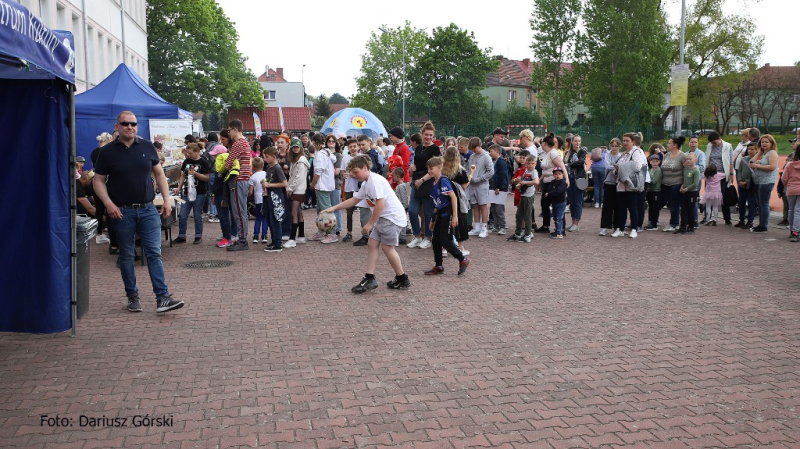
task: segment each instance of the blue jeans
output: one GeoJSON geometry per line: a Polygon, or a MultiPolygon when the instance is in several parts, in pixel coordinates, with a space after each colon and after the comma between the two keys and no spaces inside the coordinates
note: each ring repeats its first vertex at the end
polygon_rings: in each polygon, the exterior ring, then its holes
{"type": "Polygon", "coordinates": [[[593,167],[591,170],[593,182],[593,197],[594,203],[603,203],[604,183],[606,172],[605,167],[597,168],[593,167]]]}
{"type": "Polygon", "coordinates": [[[756,203],[756,192],[755,185],[753,184],[749,187],[739,187],[739,200],[738,204],[739,210],[739,221],[744,223],[748,222],[752,223],[755,217],[756,203]]]}
{"type": "Polygon", "coordinates": [[[680,222],[681,202],[681,194],[680,192],[681,184],[677,184],[669,186],[662,185],[662,190],[666,195],[666,199],[669,205],[670,215],[669,225],[672,227],[677,228],[680,222]]]}
{"type": "MultiPolygon", "coordinates": [[[[331,206],[335,206],[341,203],[341,189],[335,189],[330,193],[331,201],[331,206]]],[[[342,214],[340,209],[334,212],[336,220],[336,224],[335,233],[338,234],[341,232],[342,226],[342,214]]]]}
{"type": "Polygon", "coordinates": [[[409,206],[409,217],[413,235],[421,235],[419,212],[420,207],[423,207],[425,218],[425,222],[424,235],[429,238],[433,235],[429,225],[433,217],[434,209],[433,201],[430,197],[418,198],[415,196],[416,192],[416,188],[412,180],[411,196],[409,206]]]}
{"type": "Polygon", "coordinates": [[[263,203],[261,204],[256,204],[254,209],[255,215],[255,220],[253,235],[256,239],[259,235],[266,236],[268,229],[268,223],[264,215],[263,210],[263,203]]]}
{"type": "Polygon", "coordinates": [[[570,212],[573,223],[581,220],[584,198],[584,191],[577,188],[576,183],[576,178],[570,174],[570,184],[567,191],[568,202],[570,206],[570,212]]]}
{"type": "Polygon", "coordinates": [[[137,295],[134,255],[136,234],[140,237],[141,247],[146,258],[153,291],[157,300],[165,297],[169,294],[165,279],[165,275],[161,255],[161,218],[155,206],[151,204],[145,208],[137,209],[126,207],[119,207],[123,218],[111,220],[116,233],[119,250],[119,264],[126,295],[137,295]]]}
{"type": "Polygon", "coordinates": [[[566,206],[566,202],[561,202],[559,203],[551,203],[552,207],[552,214],[556,229],[555,232],[562,235],[564,234],[564,218],[566,206]]]}
{"type": "Polygon", "coordinates": [[[775,183],[770,183],[768,184],[756,184],[756,199],[759,209],[759,226],[767,229],[770,213],[769,203],[774,184],[775,183]]]}
{"type": "Polygon", "coordinates": [[[188,217],[191,211],[194,210],[195,237],[202,237],[203,233],[203,220],[202,211],[206,196],[205,194],[197,194],[195,201],[191,202],[188,200],[188,196],[184,195],[181,197],[185,202],[180,209],[179,222],[179,237],[186,237],[188,221],[188,217]]]}

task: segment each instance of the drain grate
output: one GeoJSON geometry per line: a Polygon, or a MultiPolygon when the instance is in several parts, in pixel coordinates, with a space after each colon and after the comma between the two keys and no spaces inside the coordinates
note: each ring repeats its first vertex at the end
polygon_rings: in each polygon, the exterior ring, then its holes
{"type": "Polygon", "coordinates": [[[200,261],[190,262],[183,265],[186,268],[196,269],[200,269],[219,268],[232,266],[235,262],[227,260],[206,260],[204,261],[200,261]]]}

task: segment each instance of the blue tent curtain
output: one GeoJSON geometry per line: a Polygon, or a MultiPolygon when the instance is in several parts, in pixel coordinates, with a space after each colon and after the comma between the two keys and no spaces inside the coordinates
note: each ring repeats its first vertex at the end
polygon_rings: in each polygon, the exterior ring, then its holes
{"type": "Polygon", "coordinates": [[[24,113],[17,107],[0,107],[0,129],[8,130],[4,135],[4,176],[0,177],[0,210],[5,218],[4,234],[15,237],[6,239],[3,250],[4,257],[0,258],[0,331],[43,333],[61,332],[70,329],[71,270],[70,265],[71,242],[70,215],[70,182],[74,182],[69,169],[69,130],[66,122],[69,116],[69,94],[62,80],[3,80],[0,84],[0,97],[5,105],[24,105],[24,113]]]}

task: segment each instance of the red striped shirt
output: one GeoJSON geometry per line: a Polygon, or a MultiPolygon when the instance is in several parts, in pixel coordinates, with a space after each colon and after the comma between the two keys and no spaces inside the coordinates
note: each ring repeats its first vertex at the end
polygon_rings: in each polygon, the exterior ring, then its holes
{"type": "Polygon", "coordinates": [[[230,153],[225,165],[226,169],[230,169],[233,165],[233,160],[238,159],[240,166],[240,173],[236,181],[247,181],[252,174],[251,161],[251,148],[246,138],[241,138],[233,143],[231,148],[230,153]]]}

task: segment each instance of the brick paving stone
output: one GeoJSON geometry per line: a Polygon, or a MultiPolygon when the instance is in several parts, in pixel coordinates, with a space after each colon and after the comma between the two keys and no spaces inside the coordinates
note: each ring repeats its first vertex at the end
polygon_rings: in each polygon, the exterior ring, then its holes
{"type": "MultiPolygon", "coordinates": [[[[144,313],[128,314],[119,273],[104,246],[91,244],[90,312],[78,323],[78,338],[56,335],[0,334],[0,447],[246,447],[331,449],[361,447],[459,448],[464,447],[552,448],[573,447],[800,447],[800,371],[797,366],[800,326],[797,286],[786,280],[787,262],[796,259],[796,246],[787,245],[785,232],[773,228],[762,236],[727,227],[703,228],[690,237],[647,231],[635,240],[596,236],[599,210],[585,209],[580,231],[560,241],[538,238],[524,248],[497,236],[467,241],[472,263],[465,276],[455,277],[453,259],[445,259],[445,276],[422,276],[431,263],[430,250],[397,249],[414,285],[407,291],[389,291],[383,284],[393,275],[385,259],[379,259],[376,275],[382,287],[360,296],[349,292],[363,274],[365,248],[310,242],[274,255],[256,249],[232,254],[213,246],[220,228],[208,223],[203,244],[164,246],[163,258],[170,291],[188,306],[164,316],[157,316],[145,266],[136,265],[144,313]],[[78,420],[79,415],[117,417],[172,414],[172,427],[81,428],[40,426],[41,414],[78,420]],[[182,267],[185,262],[212,259],[233,260],[233,269],[193,270],[182,267]],[[759,267],[743,275],[743,266],[759,267]]],[[[314,211],[306,211],[307,232],[312,232],[314,211]]]]}

